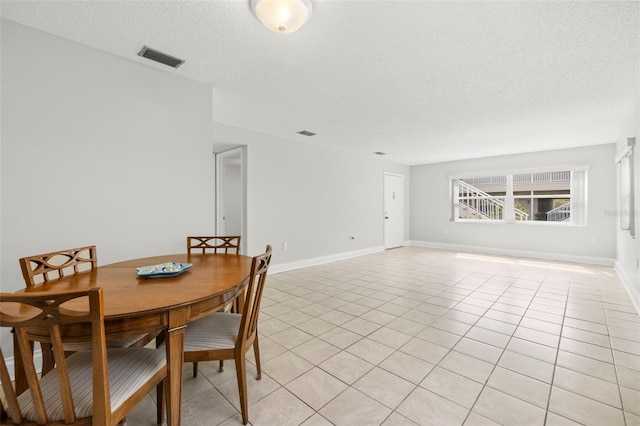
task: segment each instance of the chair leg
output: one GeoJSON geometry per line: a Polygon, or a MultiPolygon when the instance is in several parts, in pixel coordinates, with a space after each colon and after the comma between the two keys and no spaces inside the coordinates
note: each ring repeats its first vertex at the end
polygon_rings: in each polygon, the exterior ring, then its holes
{"type": "Polygon", "coordinates": [[[162,381],[156,386],[157,410],[157,424],[160,425],[163,423],[164,405],[164,381],[162,381]]]}
{"type": "Polygon", "coordinates": [[[198,374],[198,362],[193,362],[193,377],[196,378],[198,374]]]}
{"type": "Polygon", "coordinates": [[[42,342],[41,344],[42,360],[42,370],[41,372],[43,376],[53,369],[55,365],[55,361],[53,355],[51,344],[42,342]]]}
{"type": "Polygon", "coordinates": [[[245,354],[238,354],[235,358],[236,371],[238,386],[242,417],[243,424],[246,425],[248,422],[248,401],[247,392],[246,369],[246,365],[245,354]]]}
{"type": "MultiPolygon", "coordinates": [[[[223,309],[224,312],[238,313],[238,299],[236,298],[230,303],[226,305],[223,309]]],[[[219,363],[219,367],[218,372],[222,373],[223,371],[224,373],[224,360],[220,360],[219,363]]]]}
{"type": "Polygon", "coordinates": [[[257,380],[261,380],[261,370],[260,359],[259,348],[258,337],[257,332],[255,338],[253,345],[253,348],[255,357],[257,373],[256,378],[257,380]]]}

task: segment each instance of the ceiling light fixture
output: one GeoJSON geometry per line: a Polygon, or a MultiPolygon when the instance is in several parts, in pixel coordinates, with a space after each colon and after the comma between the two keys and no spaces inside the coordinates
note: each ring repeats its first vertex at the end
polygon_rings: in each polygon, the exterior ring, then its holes
{"type": "Polygon", "coordinates": [[[310,0],[251,0],[251,7],[253,12],[266,28],[274,32],[286,34],[294,32],[304,25],[310,19],[312,12],[312,5],[310,0]]]}

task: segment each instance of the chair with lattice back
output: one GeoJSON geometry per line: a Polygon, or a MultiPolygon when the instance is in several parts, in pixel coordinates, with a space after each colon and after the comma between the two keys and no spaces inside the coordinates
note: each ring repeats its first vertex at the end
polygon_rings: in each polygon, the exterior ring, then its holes
{"type": "MultiPolygon", "coordinates": [[[[23,257],[19,261],[26,287],[31,289],[40,284],[47,283],[68,275],[86,273],[97,267],[97,247],[93,245],[23,257]]],[[[106,343],[109,348],[137,346],[144,346],[155,338],[156,334],[143,334],[110,340],[106,343]]],[[[42,351],[42,374],[46,373],[52,369],[55,363],[49,343],[41,343],[42,351]]],[[[90,349],[92,342],[66,342],[62,345],[66,354],[90,349]]]]}
{"type": "MultiPolygon", "coordinates": [[[[265,253],[253,257],[242,313],[218,312],[189,323],[186,329],[184,339],[184,362],[210,361],[217,360],[235,360],[236,371],[243,424],[248,424],[248,407],[246,369],[246,352],[253,347],[257,372],[256,379],[261,380],[261,370],[258,339],[258,318],[261,300],[272,255],[272,247],[267,244],[265,253]]],[[[158,397],[158,424],[162,423],[162,399],[158,397]]],[[[162,395],[162,383],[158,389],[158,395],[162,395]]]]}
{"type": "Polygon", "coordinates": [[[72,424],[115,425],[155,387],[167,378],[166,350],[134,347],[113,349],[107,349],[104,323],[103,293],[101,287],[88,290],[67,292],[56,292],[50,291],[0,294],[0,327],[14,327],[16,350],[21,358],[28,389],[18,394],[12,384],[3,353],[0,347],[0,379],[5,400],[0,402],[0,411],[5,418],[0,419],[1,424],[72,424]],[[36,330],[39,338],[46,339],[51,346],[57,361],[55,367],[47,374],[39,375],[35,366],[30,337],[36,330]],[[90,332],[91,350],[77,352],[65,358],[61,335],[68,329],[85,329],[90,332]]]}
{"type": "MultiPolygon", "coordinates": [[[[214,254],[233,254],[240,255],[240,250],[241,236],[187,236],[187,250],[188,254],[201,252],[203,254],[209,253],[214,254]]],[[[223,308],[226,313],[227,311],[238,312],[239,308],[237,304],[237,299],[223,308]]],[[[198,362],[193,362],[193,378],[197,377],[198,373],[198,362]]],[[[223,371],[225,362],[221,359],[219,366],[219,371],[223,371]]]]}
{"type": "Polygon", "coordinates": [[[90,270],[97,267],[97,250],[95,245],[83,247],[63,250],[31,256],[23,257],[19,261],[26,286],[30,287],[66,276],[72,274],[76,274],[90,270]]]}
{"type": "Polygon", "coordinates": [[[199,251],[203,253],[212,253],[239,254],[241,240],[241,236],[187,236],[187,252],[191,253],[199,251]]]}

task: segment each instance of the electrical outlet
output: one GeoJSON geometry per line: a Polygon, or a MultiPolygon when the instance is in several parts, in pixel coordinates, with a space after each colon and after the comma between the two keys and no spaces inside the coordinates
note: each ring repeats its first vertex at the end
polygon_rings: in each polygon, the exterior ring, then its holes
{"type": "Polygon", "coordinates": [[[282,245],[282,250],[285,251],[288,249],[288,244],[287,242],[283,242],[282,245]]]}
{"type": "Polygon", "coordinates": [[[592,244],[597,244],[597,237],[593,237],[592,240],[592,244]]]}

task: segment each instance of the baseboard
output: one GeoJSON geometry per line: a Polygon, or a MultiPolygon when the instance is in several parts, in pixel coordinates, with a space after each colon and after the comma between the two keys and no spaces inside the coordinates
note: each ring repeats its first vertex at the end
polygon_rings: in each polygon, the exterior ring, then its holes
{"type": "Polygon", "coordinates": [[[631,279],[623,267],[619,260],[615,260],[614,266],[616,271],[621,279],[622,283],[634,306],[640,316],[640,290],[635,287],[631,279]]]}
{"type": "Polygon", "coordinates": [[[324,264],[348,259],[362,256],[376,253],[384,251],[384,246],[376,246],[369,248],[341,253],[302,260],[298,261],[279,264],[272,264],[269,268],[269,273],[274,274],[302,268],[320,265],[324,264]]]}
{"type": "Polygon", "coordinates": [[[614,259],[610,258],[583,256],[571,255],[556,253],[519,250],[504,249],[480,246],[463,245],[446,243],[422,241],[407,241],[406,245],[421,247],[470,252],[488,254],[511,256],[550,260],[554,260],[571,262],[588,264],[609,265],[614,265],[614,259]]]}

